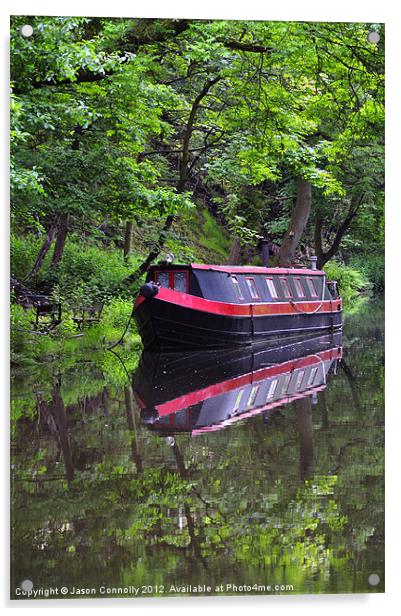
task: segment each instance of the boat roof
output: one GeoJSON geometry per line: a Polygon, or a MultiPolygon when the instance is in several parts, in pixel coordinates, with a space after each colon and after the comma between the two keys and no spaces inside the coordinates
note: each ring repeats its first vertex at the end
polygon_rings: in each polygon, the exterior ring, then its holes
{"type": "Polygon", "coordinates": [[[174,263],[161,263],[157,264],[153,264],[149,269],[158,269],[166,267],[170,269],[181,268],[190,268],[193,270],[200,270],[224,272],[231,274],[258,274],[271,275],[275,274],[292,275],[323,275],[325,272],[321,270],[314,270],[306,268],[292,268],[272,267],[272,268],[260,266],[236,265],[201,264],[197,263],[184,264],[174,263]]]}
{"type": "Polygon", "coordinates": [[[248,274],[246,273],[263,274],[310,274],[315,275],[325,273],[320,270],[315,270],[304,268],[285,268],[275,267],[271,268],[259,266],[250,266],[228,265],[214,265],[191,263],[191,268],[197,270],[207,270],[224,272],[229,273],[248,274]]]}

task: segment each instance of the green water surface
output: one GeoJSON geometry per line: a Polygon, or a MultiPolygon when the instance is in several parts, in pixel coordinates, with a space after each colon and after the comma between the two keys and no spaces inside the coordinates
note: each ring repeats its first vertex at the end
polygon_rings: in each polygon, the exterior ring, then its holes
{"type": "Polygon", "coordinates": [[[118,359],[110,357],[119,369],[120,379],[114,378],[88,355],[69,366],[57,361],[37,369],[15,370],[12,382],[13,411],[12,430],[12,554],[11,597],[24,600],[23,588],[36,590],[36,598],[127,597],[165,595],[384,592],[384,318],[381,304],[367,304],[360,313],[344,319],[343,360],[315,401],[308,397],[282,406],[267,418],[262,414],[195,438],[189,433],[175,435],[175,441],[158,436],[140,421],[139,409],[127,377],[124,384],[118,359]]]}

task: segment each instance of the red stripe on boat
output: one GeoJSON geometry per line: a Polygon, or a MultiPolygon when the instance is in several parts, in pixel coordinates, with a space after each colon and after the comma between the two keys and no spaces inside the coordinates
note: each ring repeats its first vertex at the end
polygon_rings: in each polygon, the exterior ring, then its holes
{"type": "MultiPolygon", "coordinates": [[[[233,317],[245,317],[269,315],[275,315],[305,313],[316,311],[316,313],[327,312],[335,312],[341,308],[341,299],[320,301],[294,302],[249,303],[239,304],[235,304],[211,300],[161,287],[157,295],[149,299],[149,301],[163,301],[186,308],[198,311],[233,317]]],[[[135,309],[137,309],[146,299],[139,295],[135,302],[135,309]]]]}
{"type": "Polygon", "coordinates": [[[342,354],[342,349],[338,347],[302,358],[293,360],[280,364],[267,367],[202,389],[184,395],[154,407],[161,417],[194,405],[205,400],[228,392],[246,385],[264,380],[268,378],[294,371],[295,369],[302,368],[324,361],[341,358],[342,354]]]}
{"type": "Polygon", "coordinates": [[[134,308],[136,309],[144,302],[146,298],[141,295],[138,295],[134,304],[134,308]]]}

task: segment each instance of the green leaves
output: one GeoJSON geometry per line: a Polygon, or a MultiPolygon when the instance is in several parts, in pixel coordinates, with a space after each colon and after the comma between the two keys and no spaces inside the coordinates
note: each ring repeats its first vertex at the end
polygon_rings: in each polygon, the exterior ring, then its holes
{"type": "MultiPolygon", "coordinates": [[[[75,17],[31,17],[34,37],[24,39],[18,30],[28,17],[15,16],[11,25],[11,63],[12,81],[11,114],[11,171],[13,224],[18,231],[46,230],[56,214],[69,212],[69,231],[99,241],[98,227],[106,221],[114,227],[106,242],[121,247],[126,222],[141,221],[147,247],[157,243],[155,222],[184,214],[200,202],[218,215],[228,231],[250,247],[269,229],[275,241],[281,241],[289,215],[295,177],[303,178],[313,186],[311,222],[319,215],[328,231],[323,234],[327,246],[346,216],[348,202],[361,193],[365,196],[352,227],[355,251],[374,235],[374,228],[383,229],[383,46],[373,47],[366,39],[368,24],[229,21],[112,19],[75,17]]],[[[174,226],[162,243],[178,246],[174,226]]],[[[313,244],[312,229],[307,227],[303,247],[313,244]]],[[[192,246],[179,253],[190,258],[192,246]]],[[[377,26],[383,41],[383,26],[377,26]]]]}

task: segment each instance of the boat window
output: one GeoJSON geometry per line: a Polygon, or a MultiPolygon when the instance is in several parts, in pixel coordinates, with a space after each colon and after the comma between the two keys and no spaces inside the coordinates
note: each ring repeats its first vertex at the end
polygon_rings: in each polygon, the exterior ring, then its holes
{"type": "Polygon", "coordinates": [[[173,289],[180,292],[187,293],[188,291],[188,271],[155,271],[155,280],[161,287],[173,289]]]}
{"type": "Polygon", "coordinates": [[[280,280],[283,291],[286,298],[290,298],[292,297],[292,293],[290,288],[289,285],[287,278],[283,277],[280,277],[280,280]]]}
{"type": "Polygon", "coordinates": [[[336,281],[328,281],[327,284],[328,289],[333,299],[337,299],[339,296],[338,292],[337,283],[336,281]]]}
{"type": "Polygon", "coordinates": [[[260,298],[257,287],[256,286],[255,280],[252,278],[246,278],[246,282],[251,296],[254,299],[260,299],[260,298]]]}
{"type": "Polygon", "coordinates": [[[278,297],[278,295],[276,287],[272,278],[265,278],[266,284],[267,286],[272,299],[277,299],[278,297]]]}
{"type": "Polygon", "coordinates": [[[279,380],[275,379],[273,380],[272,380],[269,386],[266,397],[266,401],[268,401],[272,399],[274,395],[277,385],[278,381],[279,380]]]}
{"type": "Polygon", "coordinates": [[[239,282],[236,276],[232,275],[231,277],[238,299],[243,300],[244,298],[239,282]]]}
{"type": "Polygon", "coordinates": [[[247,403],[247,407],[252,407],[254,404],[256,399],[257,393],[259,389],[259,386],[255,386],[251,389],[247,403]]]}
{"type": "Polygon", "coordinates": [[[174,290],[179,291],[185,293],[187,292],[187,274],[184,270],[179,272],[177,271],[173,273],[174,279],[174,290]]]}
{"type": "Polygon", "coordinates": [[[304,290],[302,286],[301,279],[298,277],[296,277],[292,280],[294,280],[295,289],[296,289],[297,296],[301,298],[305,298],[305,294],[304,290]]]}
{"type": "Polygon", "coordinates": [[[165,272],[159,271],[160,272],[156,272],[156,282],[162,287],[169,288],[170,286],[170,274],[169,272],[165,272]]]}
{"type": "Polygon", "coordinates": [[[298,391],[301,386],[302,382],[305,372],[305,370],[300,370],[297,375],[296,377],[295,386],[295,391],[298,391]]]}
{"type": "Polygon", "coordinates": [[[318,297],[318,295],[314,280],[311,278],[306,278],[308,288],[312,297],[318,297]]]}
{"type": "Polygon", "coordinates": [[[314,383],[316,375],[318,371],[318,367],[313,367],[309,375],[307,383],[307,387],[310,387],[314,383]]]}
{"type": "Polygon", "coordinates": [[[232,413],[236,413],[238,411],[241,401],[244,391],[244,389],[241,389],[238,393],[234,406],[232,413]]]}
{"type": "Polygon", "coordinates": [[[289,386],[292,374],[290,373],[291,374],[286,374],[283,379],[283,381],[282,394],[286,394],[289,386]]]}

